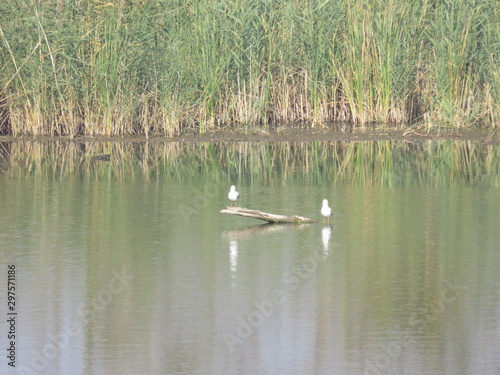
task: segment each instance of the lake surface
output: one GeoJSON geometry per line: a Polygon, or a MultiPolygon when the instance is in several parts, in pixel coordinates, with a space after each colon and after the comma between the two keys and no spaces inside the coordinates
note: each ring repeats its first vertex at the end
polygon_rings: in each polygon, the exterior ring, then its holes
{"type": "Polygon", "coordinates": [[[0,144],[0,274],[2,289],[0,296],[0,374],[321,374],[470,375],[500,373],[500,151],[495,147],[473,142],[383,142],[166,144],[17,142],[0,144]],[[229,204],[227,193],[233,183],[241,195],[238,206],[279,214],[296,214],[317,219],[320,223],[308,225],[266,225],[256,220],[218,213],[229,204]],[[8,366],[8,310],[6,285],[9,265],[15,265],[16,288],[15,369],[8,366]],[[323,225],[319,210],[325,197],[335,213],[328,225],[323,225]]]}

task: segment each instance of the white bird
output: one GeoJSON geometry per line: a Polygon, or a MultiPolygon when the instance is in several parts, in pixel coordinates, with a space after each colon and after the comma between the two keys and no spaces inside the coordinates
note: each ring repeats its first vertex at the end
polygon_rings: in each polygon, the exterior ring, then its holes
{"type": "Polygon", "coordinates": [[[231,185],[230,191],[229,191],[228,195],[228,199],[234,202],[235,202],[239,199],[239,195],[240,195],[238,191],[237,192],[234,185],[231,185]]]}
{"type": "Polygon", "coordinates": [[[328,200],[324,198],[323,203],[321,210],[321,213],[324,218],[324,222],[328,221],[329,224],[330,216],[332,216],[332,210],[328,205],[328,200]]]}

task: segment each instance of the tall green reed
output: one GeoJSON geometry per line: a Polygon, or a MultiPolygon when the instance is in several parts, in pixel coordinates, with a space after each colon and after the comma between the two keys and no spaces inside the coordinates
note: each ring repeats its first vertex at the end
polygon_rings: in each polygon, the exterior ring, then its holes
{"type": "Polygon", "coordinates": [[[136,134],[173,136],[185,130],[204,131],[226,127],[246,129],[274,122],[313,122],[350,121],[354,124],[373,122],[463,126],[476,125],[495,127],[499,112],[500,81],[499,76],[500,36],[497,7],[494,0],[391,1],[373,0],[300,0],[271,2],[262,0],[179,1],[175,0],[96,2],[88,0],[28,1],[6,0],[0,4],[0,65],[0,97],[4,109],[2,117],[10,119],[8,132],[15,135],[32,134],[60,135],[83,134],[95,136],[136,134]]]}
{"type": "Polygon", "coordinates": [[[431,48],[430,64],[433,68],[431,75],[435,88],[431,91],[433,106],[432,111],[436,113],[436,119],[456,126],[465,125],[483,120],[482,97],[488,84],[485,79],[493,67],[488,63],[490,50],[487,46],[492,42],[490,38],[484,34],[489,34],[488,28],[495,23],[488,13],[495,13],[492,2],[486,1],[445,0],[437,3],[433,11],[433,16],[428,33],[428,37],[431,48]]]}

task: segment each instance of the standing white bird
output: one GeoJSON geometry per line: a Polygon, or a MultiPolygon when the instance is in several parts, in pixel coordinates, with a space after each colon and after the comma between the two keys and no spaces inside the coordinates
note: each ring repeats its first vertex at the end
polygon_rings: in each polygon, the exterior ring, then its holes
{"type": "Polygon", "coordinates": [[[237,192],[234,185],[231,185],[230,191],[229,191],[228,195],[228,199],[234,202],[235,202],[239,199],[239,195],[240,195],[238,191],[237,192]]]}
{"type": "Polygon", "coordinates": [[[324,198],[323,203],[321,210],[321,213],[324,218],[324,222],[325,224],[327,220],[329,224],[330,216],[332,216],[332,210],[328,205],[328,200],[324,198]]]}

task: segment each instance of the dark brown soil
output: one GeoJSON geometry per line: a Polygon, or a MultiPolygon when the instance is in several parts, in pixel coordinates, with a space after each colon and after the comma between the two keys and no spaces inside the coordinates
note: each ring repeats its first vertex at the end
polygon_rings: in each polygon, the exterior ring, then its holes
{"type": "Polygon", "coordinates": [[[500,133],[496,130],[465,129],[451,130],[431,131],[407,128],[403,129],[357,129],[352,131],[332,130],[327,128],[319,127],[298,127],[292,128],[284,127],[266,130],[257,129],[246,132],[232,131],[217,131],[200,134],[187,133],[176,137],[152,137],[136,136],[114,137],[96,137],[78,136],[73,138],[69,137],[23,137],[15,138],[7,136],[0,137],[0,141],[24,141],[28,140],[45,141],[104,142],[225,142],[296,142],[321,141],[341,141],[345,142],[354,141],[387,140],[403,140],[411,142],[425,140],[464,140],[477,141],[487,144],[500,145],[500,133]]]}

